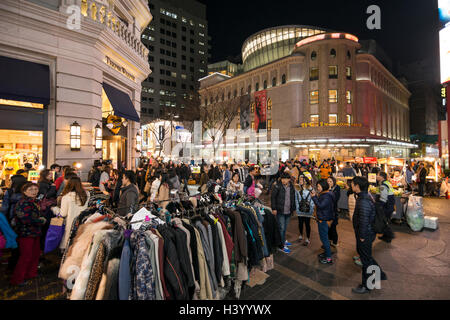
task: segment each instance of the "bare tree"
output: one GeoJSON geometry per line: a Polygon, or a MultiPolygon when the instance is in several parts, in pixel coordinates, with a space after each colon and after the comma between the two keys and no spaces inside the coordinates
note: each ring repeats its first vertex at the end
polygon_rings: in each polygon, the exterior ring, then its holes
{"type": "Polygon", "coordinates": [[[162,151],[163,151],[166,143],[171,137],[173,123],[170,121],[159,119],[156,120],[149,124],[148,129],[151,133],[155,139],[155,140],[160,147],[159,148],[159,152],[158,156],[160,156],[162,151]]]}
{"type": "MultiPolygon", "coordinates": [[[[232,122],[237,116],[241,107],[248,106],[250,102],[250,95],[244,95],[227,100],[221,99],[222,101],[211,104],[203,104],[199,103],[199,109],[200,119],[202,122],[203,130],[209,133],[206,135],[211,139],[214,155],[215,156],[217,155],[217,151],[225,133],[229,129],[232,122]]],[[[204,96],[208,96],[207,92],[204,96]]]]}

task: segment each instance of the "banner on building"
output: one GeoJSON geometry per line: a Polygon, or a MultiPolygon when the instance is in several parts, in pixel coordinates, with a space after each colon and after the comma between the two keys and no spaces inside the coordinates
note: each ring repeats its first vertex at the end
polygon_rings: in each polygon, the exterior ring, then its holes
{"type": "Polygon", "coordinates": [[[255,92],[255,111],[254,116],[255,130],[257,133],[261,129],[267,129],[267,96],[267,92],[268,91],[265,90],[261,91],[255,92]]]}

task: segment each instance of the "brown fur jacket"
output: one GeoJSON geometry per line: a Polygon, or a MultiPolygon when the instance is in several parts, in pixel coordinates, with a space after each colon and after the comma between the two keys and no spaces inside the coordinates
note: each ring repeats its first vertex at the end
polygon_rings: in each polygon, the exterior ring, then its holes
{"type": "Polygon", "coordinates": [[[78,270],[80,270],[83,258],[91,243],[94,235],[96,231],[103,230],[112,229],[113,225],[109,223],[105,222],[98,222],[96,223],[88,223],[84,224],[80,227],[74,240],[72,244],[68,249],[67,256],[60,268],[58,277],[62,279],[66,280],[72,275],[74,271],[73,267],[78,267],[78,270]]]}

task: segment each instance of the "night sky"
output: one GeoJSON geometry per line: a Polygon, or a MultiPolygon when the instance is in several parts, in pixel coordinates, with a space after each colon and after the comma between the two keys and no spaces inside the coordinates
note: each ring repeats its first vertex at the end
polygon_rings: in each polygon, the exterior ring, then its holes
{"type": "Polygon", "coordinates": [[[298,0],[229,0],[225,1],[211,0],[198,0],[207,5],[207,14],[209,34],[212,38],[211,43],[211,63],[234,57],[240,57],[241,49],[243,43],[247,37],[263,29],[276,26],[293,24],[323,27],[338,31],[344,31],[354,34],[362,40],[373,39],[382,47],[394,62],[411,62],[423,59],[427,57],[435,57],[437,64],[439,55],[439,40],[438,31],[440,26],[437,7],[437,0],[298,0]],[[369,30],[366,26],[366,22],[369,16],[366,12],[368,6],[373,4],[379,5],[381,9],[381,30],[369,30]]]}

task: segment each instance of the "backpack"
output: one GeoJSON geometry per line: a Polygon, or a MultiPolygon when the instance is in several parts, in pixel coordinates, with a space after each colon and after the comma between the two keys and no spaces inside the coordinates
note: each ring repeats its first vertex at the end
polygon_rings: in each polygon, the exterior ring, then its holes
{"type": "Polygon", "coordinates": [[[375,218],[372,224],[372,228],[375,233],[379,234],[384,233],[384,231],[387,225],[387,219],[385,214],[383,205],[381,203],[377,202],[376,204],[375,202],[375,209],[376,213],[375,214],[375,218]]]}
{"type": "Polygon", "coordinates": [[[305,213],[309,213],[311,208],[310,201],[310,192],[308,195],[305,200],[303,197],[303,190],[302,190],[298,193],[300,193],[300,197],[299,208],[300,212],[305,213]]]}

